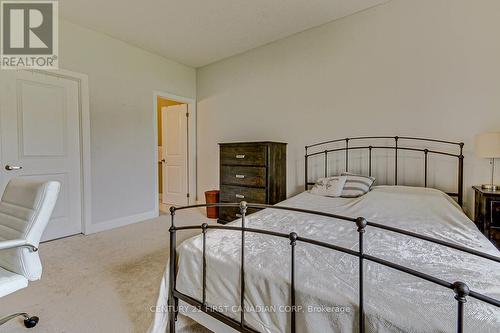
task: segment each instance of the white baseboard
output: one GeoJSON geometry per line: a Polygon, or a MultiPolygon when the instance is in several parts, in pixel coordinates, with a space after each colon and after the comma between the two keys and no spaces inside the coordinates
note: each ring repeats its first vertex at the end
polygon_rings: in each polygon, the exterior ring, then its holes
{"type": "Polygon", "coordinates": [[[96,224],[92,224],[86,229],[86,234],[90,234],[112,229],[132,224],[157,217],[159,216],[159,211],[155,210],[147,212],[133,215],[132,215],[111,220],[102,222],[96,224]]]}

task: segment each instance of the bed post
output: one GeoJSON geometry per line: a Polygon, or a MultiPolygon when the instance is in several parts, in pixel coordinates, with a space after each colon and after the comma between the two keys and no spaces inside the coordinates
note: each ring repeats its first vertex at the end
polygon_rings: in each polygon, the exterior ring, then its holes
{"type": "Polygon", "coordinates": [[[373,147],[371,144],[369,147],[369,175],[371,178],[372,174],[372,151],[373,147]]]}
{"type": "Polygon", "coordinates": [[[325,149],[324,154],[325,161],[323,162],[325,163],[324,168],[324,174],[325,178],[328,177],[328,150],[325,149]]]}
{"type": "Polygon", "coordinates": [[[308,146],[305,146],[305,178],[304,176],[305,182],[305,191],[309,190],[308,189],[308,146]]]}
{"type": "Polygon", "coordinates": [[[424,181],[424,185],[427,189],[428,168],[428,154],[429,150],[428,149],[424,149],[424,181]]]}
{"type": "Polygon", "coordinates": [[[296,308],[295,285],[295,248],[298,237],[297,233],[291,232],[289,235],[291,250],[291,263],[290,270],[291,268],[290,277],[290,298],[291,320],[291,333],[296,333],[296,308]]]}
{"type": "Polygon", "coordinates": [[[455,298],[457,301],[457,332],[459,333],[463,333],[464,305],[467,301],[466,296],[468,296],[470,292],[469,287],[465,283],[458,281],[453,283],[453,289],[455,293],[455,298]]]}
{"type": "Polygon", "coordinates": [[[176,267],[176,228],[174,222],[175,211],[175,207],[172,206],[170,209],[171,217],[171,227],[169,228],[170,236],[170,251],[169,274],[169,295],[168,302],[169,324],[169,333],[175,333],[176,329],[175,320],[176,322],[178,300],[175,298],[174,294],[176,282],[175,265],[176,267]]]}
{"type": "Polygon", "coordinates": [[[240,203],[241,223],[242,227],[241,234],[241,255],[240,278],[240,305],[241,309],[240,318],[240,327],[243,328],[245,327],[245,312],[244,303],[245,281],[245,257],[244,259],[245,253],[245,221],[247,209],[247,201],[241,201],[240,203]]]}
{"type": "Polygon", "coordinates": [[[345,141],[346,142],[345,149],[345,172],[349,172],[348,168],[349,162],[349,152],[348,154],[349,148],[349,138],[346,138],[345,141]]]}
{"type": "Polygon", "coordinates": [[[460,143],[459,167],[458,170],[458,202],[461,207],[463,207],[463,187],[464,167],[464,160],[463,151],[464,143],[460,143]]]}
{"type": "Polygon", "coordinates": [[[364,237],[365,229],[367,225],[367,220],[361,216],[356,219],[357,232],[358,231],[359,242],[358,247],[359,245],[359,333],[365,333],[364,312],[364,274],[363,270],[364,258],[364,237]]]}
{"type": "Polygon", "coordinates": [[[206,254],[206,236],[208,227],[208,223],[203,223],[202,226],[202,247],[203,245],[202,252],[202,257],[203,255],[202,262],[202,292],[202,300],[203,306],[206,306],[206,254]]]}
{"type": "Polygon", "coordinates": [[[395,141],[395,185],[398,185],[398,143],[399,137],[397,136],[394,137],[395,141]]]}

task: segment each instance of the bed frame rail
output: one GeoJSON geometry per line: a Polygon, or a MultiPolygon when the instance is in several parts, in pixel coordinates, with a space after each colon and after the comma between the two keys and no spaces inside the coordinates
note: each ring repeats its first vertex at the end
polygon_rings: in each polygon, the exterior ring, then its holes
{"type": "Polygon", "coordinates": [[[456,332],[462,333],[464,329],[464,307],[468,297],[476,299],[489,304],[500,309],[500,301],[469,289],[466,283],[460,281],[448,282],[430,275],[372,255],[366,254],[364,250],[364,235],[367,231],[367,227],[377,228],[426,241],[444,246],[498,263],[500,263],[500,257],[495,256],[441,240],[400,229],[368,221],[362,217],[354,218],[321,212],[296,208],[258,204],[250,204],[243,201],[239,203],[204,204],[170,208],[171,217],[170,237],[169,298],[168,302],[169,318],[169,333],[175,333],[179,299],[197,308],[217,320],[231,327],[239,332],[248,333],[259,333],[247,325],[246,326],[244,301],[245,289],[245,233],[255,233],[288,239],[290,243],[290,321],[291,332],[296,333],[296,329],[295,268],[295,248],[301,243],[305,243],[344,253],[359,258],[359,302],[358,317],[359,332],[365,333],[365,326],[363,269],[365,261],[373,262],[433,283],[453,291],[452,295],[457,303],[457,313],[456,332]],[[209,229],[233,230],[241,233],[240,300],[240,320],[237,321],[209,306],[206,299],[206,274],[207,270],[206,253],[206,234],[209,229]],[[266,208],[291,211],[327,217],[352,222],[358,233],[359,239],[358,249],[354,250],[312,239],[303,237],[294,232],[288,234],[261,229],[249,228],[245,226],[247,208],[266,208]],[[180,292],[176,288],[177,275],[176,277],[176,233],[181,230],[201,230],[203,236],[202,241],[202,299],[198,300],[180,292]],[[241,227],[229,225],[210,225],[206,223],[199,225],[193,225],[177,227],[174,222],[176,211],[201,207],[215,207],[239,207],[241,214],[241,227]]]}
{"type": "Polygon", "coordinates": [[[428,188],[428,159],[430,154],[442,155],[457,158],[458,162],[458,171],[457,192],[446,193],[449,195],[456,198],[460,206],[463,206],[464,188],[463,177],[464,179],[464,160],[463,151],[464,143],[433,139],[403,136],[362,136],[358,137],[354,137],[330,140],[317,143],[311,145],[305,146],[305,190],[315,182],[309,182],[309,158],[315,156],[324,155],[324,177],[328,177],[328,157],[330,153],[345,152],[345,171],[349,173],[349,151],[354,150],[368,150],[368,170],[369,176],[372,176],[372,154],[374,150],[392,150],[395,152],[394,159],[394,185],[398,185],[398,151],[411,151],[422,152],[424,155],[424,186],[428,188]],[[442,150],[416,148],[401,145],[402,142],[411,143],[412,141],[438,144],[441,144],[450,148],[442,150]],[[363,140],[394,140],[394,145],[374,145],[352,146],[352,142],[363,140]],[[343,143],[344,147],[327,149],[331,144],[339,144],[343,143]],[[313,148],[314,152],[309,151],[313,148]]]}

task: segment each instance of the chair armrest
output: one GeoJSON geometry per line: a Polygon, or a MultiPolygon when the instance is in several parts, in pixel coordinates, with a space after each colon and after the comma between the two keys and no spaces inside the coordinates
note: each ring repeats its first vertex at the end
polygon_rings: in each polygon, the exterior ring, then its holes
{"type": "Polygon", "coordinates": [[[39,249],[35,246],[26,242],[27,241],[20,239],[16,239],[18,240],[8,240],[0,241],[0,250],[10,249],[14,248],[23,247],[29,248],[31,252],[35,252],[39,249]]]}

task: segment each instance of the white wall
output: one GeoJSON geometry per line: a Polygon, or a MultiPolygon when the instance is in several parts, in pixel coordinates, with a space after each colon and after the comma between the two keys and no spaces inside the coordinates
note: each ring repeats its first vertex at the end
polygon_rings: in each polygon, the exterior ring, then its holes
{"type": "Polygon", "coordinates": [[[153,90],[162,91],[191,98],[196,97],[196,74],[194,69],[179,64],[135,47],[97,32],[63,21],[60,25],[60,68],[87,74],[89,78],[90,94],[92,199],[92,231],[97,231],[150,216],[154,214],[155,194],[155,176],[153,158],[156,143],[153,136],[155,124],[154,119],[153,90]]]}
{"type": "MultiPolygon", "coordinates": [[[[465,171],[468,205],[473,200],[469,185],[488,181],[489,162],[476,159],[473,152],[473,139],[476,133],[500,130],[500,46],[498,34],[500,30],[500,0],[394,0],[388,3],[205,67],[198,70],[198,148],[199,152],[198,175],[198,192],[218,187],[218,142],[238,140],[276,140],[288,142],[288,195],[302,191],[304,145],[327,139],[370,134],[408,135],[441,138],[465,142],[465,171]]],[[[495,177],[500,183],[500,169],[495,177]]]]}

